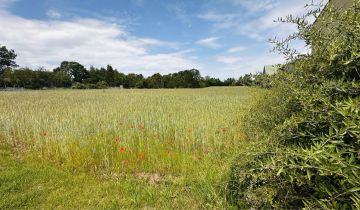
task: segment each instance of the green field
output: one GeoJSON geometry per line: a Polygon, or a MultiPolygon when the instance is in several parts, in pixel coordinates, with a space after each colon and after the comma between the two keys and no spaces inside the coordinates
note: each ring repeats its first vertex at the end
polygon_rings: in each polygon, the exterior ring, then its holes
{"type": "Polygon", "coordinates": [[[0,92],[0,137],[1,143],[0,156],[0,209],[15,208],[139,208],[229,208],[224,195],[230,165],[238,153],[245,150],[251,143],[242,141],[241,124],[241,116],[255,99],[263,92],[259,89],[242,87],[220,87],[218,88],[162,90],[64,90],[0,92]]]}

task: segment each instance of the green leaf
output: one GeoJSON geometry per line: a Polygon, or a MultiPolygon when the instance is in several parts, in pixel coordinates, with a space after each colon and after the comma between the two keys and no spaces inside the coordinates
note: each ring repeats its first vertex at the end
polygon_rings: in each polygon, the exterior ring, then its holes
{"type": "Polygon", "coordinates": [[[360,191],[360,187],[354,187],[356,188],[351,188],[351,189],[347,191],[347,193],[351,192],[355,192],[360,191]]]}
{"type": "Polygon", "coordinates": [[[312,174],[311,170],[309,169],[307,169],[307,176],[309,180],[311,180],[312,174]]]}

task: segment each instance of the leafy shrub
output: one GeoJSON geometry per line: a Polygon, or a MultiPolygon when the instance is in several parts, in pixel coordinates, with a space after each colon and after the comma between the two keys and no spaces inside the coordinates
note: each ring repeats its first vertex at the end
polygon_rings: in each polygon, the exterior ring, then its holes
{"type": "Polygon", "coordinates": [[[78,82],[74,83],[71,88],[74,89],[106,89],[108,88],[108,84],[104,81],[100,81],[95,84],[86,84],[78,82]]]}
{"type": "Polygon", "coordinates": [[[101,82],[97,82],[96,87],[96,89],[107,89],[108,87],[108,83],[107,83],[104,81],[99,81],[101,82]]]}
{"type": "Polygon", "coordinates": [[[360,208],[360,73],[360,2],[356,0],[352,8],[343,13],[330,9],[316,20],[323,26],[315,27],[306,23],[305,18],[288,17],[281,21],[294,23],[298,24],[299,32],[290,37],[304,39],[308,45],[312,46],[313,53],[308,55],[296,55],[296,51],[288,50],[286,42],[274,42],[276,46],[289,60],[295,71],[281,72],[272,78],[272,90],[242,119],[247,123],[242,126],[247,139],[254,142],[254,148],[248,154],[241,154],[239,158],[244,159],[246,155],[252,161],[245,163],[239,160],[234,163],[228,187],[228,199],[239,208],[320,208],[324,209],[355,208],[360,208]],[[263,144],[264,148],[259,148],[259,144],[263,144]]]}
{"type": "Polygon", "coordinates": [[[71,88],[74,89],[88,89],[89,87],[85,84],[79,82],[75,82],[75,84],[74,82],[71,88]]]}

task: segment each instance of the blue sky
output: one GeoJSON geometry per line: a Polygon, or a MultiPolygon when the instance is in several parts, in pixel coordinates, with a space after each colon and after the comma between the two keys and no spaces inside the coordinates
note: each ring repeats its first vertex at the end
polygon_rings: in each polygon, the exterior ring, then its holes
{"type": "Polygon", "coordinates": [[[41,67],[51,69],[57,66],[64,60],[74,60],[84,64],[87,68],[91,65],[98,67],[110,64],[122,72],[142,73],[147,76],[157,72],[168,73],[186,69],[196,68],[200,70],[203,76],[208,75],[221,78],[238,77],[246,73],[253,73],[261,70],[264,65],[280,63],[284,61],[281,56],[269,52],[272,47],[267,43],[268,38],[276,36],[283,37],[295,30],[293,26],[279,24],[272,21],[277,18],[289,14],[300,14],[304,12],[304,5],[308,2],[303,0],[100,0],[0,0],[0,44],[15,49],[18,54],[17,64],[34,68],[41,67]]]}

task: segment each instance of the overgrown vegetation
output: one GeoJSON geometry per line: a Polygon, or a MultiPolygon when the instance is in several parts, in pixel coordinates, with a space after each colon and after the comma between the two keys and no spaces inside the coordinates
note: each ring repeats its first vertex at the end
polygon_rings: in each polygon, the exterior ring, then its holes
{"type": "Polygon", "coordinates": [[[280,72],[272,80],[272,90],[261,99],[241,121],[245,122],[243,128],[247,140],[254,142],[254,147],[248,151],[240,155],[239,159],[253,159],[249,162],[237,161],[233,164],[228,190],[228,199],[240,208],[279,208],[296,209],[300,208],[313,209],[360,209],[360,203],[360,93],[360,2],[356,0],[353,7],[345,11],[332,9],[330,5],[321,14],[314,25],[310,24],[306,19],[311,16],[317,15],[320,10],[314,9],[302,17],[289,16],[279,21],[290,23],[294,23],[298,26],[299,32],[282,41],[274,41],[277,50],[284,54],[293,70],[280,72]],[[288,43],[295,39],[301,39],[312,48],[312,53],[305,55],[300,54],[295,50],[290,49],[288,43]],[[256,148],[260,144],[264,145],[262,149],[256,148]]]}

